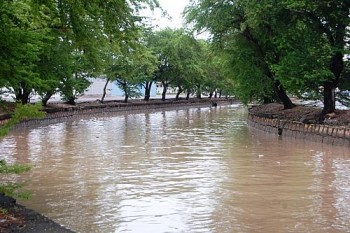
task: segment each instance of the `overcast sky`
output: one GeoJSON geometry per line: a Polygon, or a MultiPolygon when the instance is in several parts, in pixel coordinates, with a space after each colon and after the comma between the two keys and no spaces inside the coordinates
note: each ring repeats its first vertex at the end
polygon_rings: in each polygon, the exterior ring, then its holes
{"type": "Polygon", "coordinates": [[[185,7],[189,4],[189,0],[158,0],[162,8],[167,11],[167,13],[171,16],[172,20],[169,20],[165,18],[162,18],[161,15],[160,11],[156,10],[157,11],[153,12],[146,13],[146,15],[151,17],[155,19],[153,24],[159,25],[160,28],[170,27],[173,28],[178,28],[182,27],[182,21],[183,23],[182,17],[182,13],[185,7]]]}

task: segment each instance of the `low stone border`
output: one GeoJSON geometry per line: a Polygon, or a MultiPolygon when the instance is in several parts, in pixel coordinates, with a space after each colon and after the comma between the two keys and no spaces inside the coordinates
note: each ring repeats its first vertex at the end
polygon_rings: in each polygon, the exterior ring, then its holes
{"type": "Polygon", "coordinates": [[[265,131],[265,132],[274,133],[281,136],[285,136],[297,138],[305,140],[309,140],[333,145],[342,146],[350,146],[350,128],[343,127],[339,126],[334,126],[318,124],[306,124],[299,122],[262,117],[249,112],[248,115],[248,125],[255,128],[265,131]]]}
{"type": "MultiPolygon", "coordinates": [[[[223,104],[231,104],[237,102],[233,99],[229,99],[221,98],[219,99],[201,99],[179,100],[166,100],[168,101],[155,100],[147,102],[143,101],[136,101],[128,103],[118,102],[108,102],[104,104],[100,103],[93,104],[80,106],[73,106],[57,108],[46,108],[45,110],[47,114],[45,118],[41,119],[32,119],[23,121],[12,128],[13,130],[30,127],[55,123],[78,119],[87,116],[89,117],[94,116],[98,117],[103,116],[109,116],[114,114],[118,112],[124,112],[159,109],[172,108],[180,108],[198,106],[215,106],[223,104]]],[[[9,117],[4,119],[0,119],[0,126],[7,121],[9,117]]]]}

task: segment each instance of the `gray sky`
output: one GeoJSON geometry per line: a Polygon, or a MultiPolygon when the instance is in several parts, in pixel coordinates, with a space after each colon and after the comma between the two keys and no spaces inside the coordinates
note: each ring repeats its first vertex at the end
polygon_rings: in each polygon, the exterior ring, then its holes
{"type": "Polygon", "coordinates": [[[145,13],[146,15],[155,19],[153,24],[159,25],[160,28],[170,27],[173,28],[178,28],[182,27],[182,19],[181,14],[184,10],[185,6],[189,4],[189,0],[158,0],[162,8],[167,11],[167,13],[171,16],[172,20],[170,20],[161,17],[161,14],[159,10],[157,10],[154,12],[149,12],[145,13]]]}
{"type": "MultiPolygon", "coordinates": [[[[167,11],[167,13],[171,16],[172,20],[168,20],[168,19],[161,16],[161,12],[158,10],[154,10],[156,11],[152,12],[149,10],[142,12],[143,15],[154,19],[153,24],[154,25],[158,25],[158,28],[161,29],[168,27],[173,28],[181,28],[183,25],[182,13],[185,7],[189,4],[190,0],[158,0],[162,8],[167,11]]],[[[199,39],[207,39],[210,37],[209,33],[205,32],[194,36],[199,39]]]]}

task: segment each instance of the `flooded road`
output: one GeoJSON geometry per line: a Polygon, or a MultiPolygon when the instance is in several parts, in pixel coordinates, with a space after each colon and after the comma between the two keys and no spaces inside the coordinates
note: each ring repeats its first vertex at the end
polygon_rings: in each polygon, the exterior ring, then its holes
{"type": "Polygon", "coordinates": [[[338,148],[311,142],[279,137],[251,129],[246,124],[246,109],[239,106],[221,106],[216,108],[197,108],[116,115],[112,117],[93,118],[49,125],[33,129],[14,132],[0,142],[1,155],[9,162],[30,163],[34,166],[30,172],[18,178],[25,181],[32,195],[30,199],[21,203],[51,218],[57,222],[77,232],[248,232],[350,232],[350,153],[348,148],[338,148]]]}

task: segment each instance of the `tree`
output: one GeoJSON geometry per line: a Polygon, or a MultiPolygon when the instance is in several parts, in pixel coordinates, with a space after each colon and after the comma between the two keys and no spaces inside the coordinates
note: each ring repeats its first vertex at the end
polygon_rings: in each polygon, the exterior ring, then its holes
{"type": "Polygon", "coordinates": [[[166,28],[166,29],[156,32],[148,36],[148,42],[153,52],[158,60],[157,69],[154,73],[155,79],[159,82],[161,82],[163,87],[162,96],[162,100],[164,101],[166,97],[167,90],[169,86],[174,80],[176,77],[173,67],[172,60],[175,56],[174,45],[174,41],[175,33],[171,28],[166,28]]]}
{"type": "Polygon", "coordinates": [[[72,75],[74,68],[74,59],[73,55],[71,51],[71,45],[67,40],[63,40],[58,38],[53,38],[52,40],[46,41],[43,52],[40,56],[40,59],[37,63],[37,73],[39,74],[40,78],[41,85],[35,88],[37,92],[41,98],[43,106],[46,106],[50,98],[55,94],[60,91],[59,88],[61,85],[61,81],[68,77],[72,75]]]}
{"type": "Polygon", "coordinates": [[[176,98],[178,99],[180,94],[184,91],[190,93],[195,90],[200,90],[202,80],[201,80],[203,73],[200,64],[202,53],[202,48],[199,42],[193,36],[181,29],[174,30],[169,28],[166,28],[149,36],[148,42],[158,59],[158,68],[154,75],[156,80],[162,83],[163,88],[162,95],[162,100],[165,100],[168,87],[172,87],[177,89],[177,93],[176,98]]]}
{"type": "MultiPolygon", "coordinates": [[[[291,93],[298,94],[307,91],[319,92],[322,86],[324,104],[323,115],[335,111],[335,90],[344,78],[344,54],[349,45],[346,41],[348,37],[349,15],[350,2],[346,0],[338,1],[325,0],[319,1],[296,1],[292,0],[274,1],[270,0],[258,1],[239,0],[234,2],[202,0],[194,3],[187,10],[187,19],[196,23],[194,28],[198,30],[208,29],[212,34],[212,40],[224,50],[228,51],[233,48],[234,53],[242,54],[240,48],[247,52],[242,46],[246,46],[256,51],[250,55],[260,57],[251,64],[263,71],[264,76],[270,79],[273,92],[269,89],[262,89],[262,98],[266,94],[273,98],[278,97],[284,104],[285,108],[293,106],[287,97],[285,88],[291,93]]],[[[242,74],[232,71],[233,78],[239,87],[245,80],[238,77],[242,74]]],[[[251,77],[244,75],[248,84],[251,77]]],[[[242,94],[245,90],[239,89],[242,94]]]]}
{"type": "MultiPolygon", "coordinates": [[[[53,30],[54,36],[64,43],[63,47],[67,49],[65,59],[61,60],[69,72],[61,73],[59,80],[59,89],[64,99],[70,104],[74,104],[77,97],[82,94],[90,84],[86,77],[92,77],[103,70],[103,59],[99,56],[101,52],[105,47],[109,40],[117,40],[134,27],[133,11],[131,6],[127,3],[118,1],[100,2],[90,2],[86,4],[82,1],[76,1],[72,3],[64,1],[58,1],[57,4],[52,4],[52,9],[55,14],[57,19],[52,27],[57,30],[53,30]],[[68,61],[68,63],[63,62],[68,61]]],[[[62,67],[60,63],[58,69],[62,67]]]]}
{"type": "Polygon", "coordinates": [[[145,35],[140,38],[141,39],[137,45],[135,53],[133,57],[134,63],[133,61],[133,66],[134,66],[132,74],[134,77],[136,83],[140,84],[140,86],[143,86],[145,90],[144,95],[144,100],[148,101],[150,98],[150,94],[152,85],[155,80],[154,73],[157,69],[157,59],[152,50],[148,47],[147,42],[145,35]]]}
{"type": "MultiPolygon", "coordinates": [[[[327,53],[328,62],[327,67],[328,71],[327,78],[323,82],[323,98],[324,102],[323,115],[334,112],[335,108],[335,90],[344,77],[345,66],[344,63],[344,56],[346,48],[350,45],[346,41],[348,40],[349,34],[348,28],[350,23],[350,1],[346,0],[334,1],[328,0],[314,1],[316,0],[308,1],[300,1],[296,2],[288,0],[284,1],[284,6],[292,12],[297,18],[297,20],[302,20],[313,32],[316,38],[324,38],[327,42],[328,55],[327,53]],[[330,73],[333,75],[328,75],[330,73]]],[[[326,46],[323,46],[318,49],[322,50],[326,46]]]]}
{"type": "Polygon", "coordinates": [[[232,93],[234,88],[230,81],[232,80],[229,75],[226,75],[224,71],[228,69],[225,66],[225,58],[222,53],[214,49],[209,43],[202,41],[203,51],[204,49],[203,55],[201,61],[201,65],[204,72],[203,79],[203,87],[205,91],[209,94],[209,98],[215,97],[216,98],[218,97],[217,94],[221,97],[221,93],[224,92],[228,94],[232,93]]]}
{"type": "Polygon", "coordinates": [[[142,19],[136,15],[140,9],[150,6],[151,8],[159,6],[156,0],[139,0],[126,2],[117,0],[107,1],[91,1],[87,4],[80,0],[74,2],[62,0],[57,1],[47,0],[40,1],[27,0],[23,1],[4,1],[0,2],[1,24],[2,32],[0,38],[2,52],[0,56],[0,85],[10,87],[16,95],[16,99],[27,103],[31,92],[39,92],[42,96],[44,105],[52,94],[56,92],[59,84],[60,92],[68,102],[73,103],[76,97],[87,83],[84,77],[93,76],[101,71],[103,67],[103,59],[99,58],[99,53],[109,40],[123,40],[135,30],[135,25],[142,19]],[[57,70],[67,69],[64,75],[57,70]],[[50,70],[48,64],[52,65],[50,70]]]}
{"type": "Polygon", "coordinates": [[[142,26],[134,29],[134,34],[129,34],[131,36],[122,41],[110,41],[109,46],[104,53],[105,67],[103,72],[106,76],[107,80],[105,87],[109,81],[116,81],[119,87],[123,90],[126,103],[129,97],[136,97],[140,96],[140,88],[142,84],[151,80],[150,78],[156,69],[156,59],[154,55],[152,55],[151,51],[146,45],[143,37],[142,36],[142,26]]]}
{"type": "Polygon", "coordinates": [[[0,86],[5,86],[14,91],[17,101],[21,101],[23,103],[27,103],[30,95],[37,82],[38,75],[35,71],[35,64],[39,59],[39,55],[41,54],[43,45],[43,39],[47,38],[47,31],[43,28],[45,25],[45,17],[47,17],[44,11],[44,7],[38,9],[32,5],[31,1],[28,0],[24,1],[0,1],[0,22],[1,26],[0,41],[0,86]]]}
{"type": "Polygon", "coordinates": [[[201,66],[201,60],[204,55],[203,45],[190,34],[182,30],[178,30],[174,36],[175,36],[173,40],[174,55],[171,59],[173,73],[175,74],[175,78],[172,85],[177,88],[177,92],[176,99],[178,99],[180,94],[184,91],[188,91],[186,92],[189,93],[196,91],[198,95],[196,96],[200,96],[201,92],[201,87],[203,83],[204,77],[203,66],[201,66]]]}
{"type": "MultiPolygon", "coordinates": [[[[285,88],[276,77],[270,65],[278,62],[279,52],[273,42],[273,37],[268,33],[270,29],[268,24],[257,24],[252,17],[250,5],[246,3],[250,1],[241,0],[233,2],[221,1],[211,2],[213,1],[203,0],[191,6],[186,11],[188,22],[195,22],[195,30],[209,30],[212,35],[212,40],[215,45],[225,53],[230,61],[227,67],[235,82],[235,88],[238,97],[245,102],[255,98],[265,101],[273,101],[277,99],[283,103],[285,108],[291,108],[295,106],[287,95],[285,88]]],[[[261,4],[256,4],[255,9],[259,8],[261,4]]]]}

